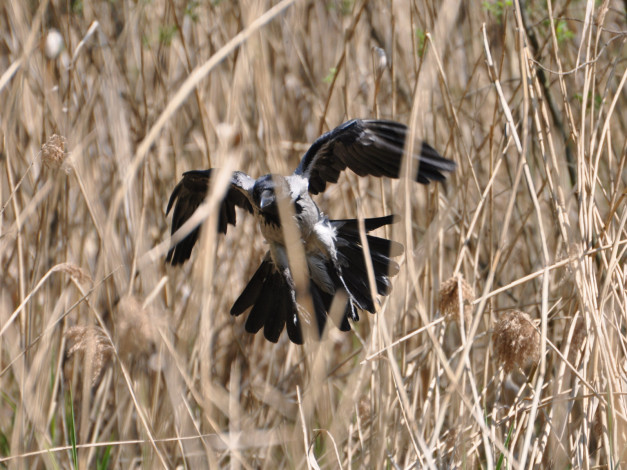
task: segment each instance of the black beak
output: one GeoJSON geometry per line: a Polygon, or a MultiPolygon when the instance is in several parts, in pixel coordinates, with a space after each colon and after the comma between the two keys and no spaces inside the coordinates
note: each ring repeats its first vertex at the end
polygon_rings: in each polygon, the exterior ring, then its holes
{"type": "Polygon", "coordinates": [[[261,211],[265,211],[272,206],[275,202],[275,197],[274,193],[270,190],[264,190],[261,195],[259,205],[261,211]]]}

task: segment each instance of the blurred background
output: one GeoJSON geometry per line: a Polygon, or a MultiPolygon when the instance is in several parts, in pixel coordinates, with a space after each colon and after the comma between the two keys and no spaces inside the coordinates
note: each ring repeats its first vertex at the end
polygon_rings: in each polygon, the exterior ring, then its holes
{"type": "Polygon", "coordinates": [[[619,0],[487,1],[422,0],[330,1],[51,0],[0,3],[0,468],[503,468],[618,467],[626,461],[627,192],[626,3],[619,0]],[[255,177],[268,173],[291,174],[313,139],[351,118],[393,118],[410,126],[413,144],[423,139],[459,166],[444,184],[426,186],[346,174],[315,201],[332,219],[400,214],[402,221],[381,235],[406,244],[391,296],[381,299],[377,315],[364,314],[349,334],[330,327],[319,344],[292,345],[284,333],[276,345],[244,331],[245,317],[232,318],[228,311],[267,251],[252,218],[238,212],[238,225],[219,237],[209,225],[190,261],[177,269],[165,265],[171,219],[164,214],[169,195],[185,170],[215,167],[237,168],[255,177]]]}

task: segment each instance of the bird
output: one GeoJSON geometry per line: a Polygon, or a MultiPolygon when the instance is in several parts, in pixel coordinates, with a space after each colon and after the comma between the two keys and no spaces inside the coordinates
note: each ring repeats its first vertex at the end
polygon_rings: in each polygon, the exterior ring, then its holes
{"type": "MultiPolygon", "coordinates": [[[[324,191],[329,183],[337,183],[340,173],[348,169],[360,176],[400,178],[408,127],[396,121],[372,119],[352,119],[318,137],[304,154],[298,166],[290,176],[267,174],[256,179],[240,171],[234,171],[219,209],[217,231],[226,235],[228,225],[236,225],[236,206],[253,215],[269,248],[256,271],[231,308],[230,315],[237,316],[249,311],[244,330],[254,334],[262,329],[266,339],[276,344],[285,328],[291,343],[304,344],[303,328],[317,325],[317,335],[322,336],[335,295],[345,302],[342,315],[336,322],[341,331],[351,331],[351,322],[359,321],[359,311],[377,313],[373,292],[386,297],[391,291],[391,279],[400,271],[399,263],[393,260],[405,251],[401,243],[370,234],[374,230],[394,223],[397,218],[393,215],[364,219],[362,225],[368,247],[363,247],[359,219],[331,219],[321,211],[312,197],[324,191]],[[290,268],[280,208],[285,202],[289,203],[291,219],[301,242],[307,266],[305,275],[309,295],[308,310],[299,302],[295,280],[290,268]],[[366,252],[370,258],[375,286],[370,287],[366,252]]],[[[171,235],[175,234],[205,200],[217,169],[186,171],[173,190],[166,209],[166,217],[173,208],[171,235]]],[[[419,153],[413,157],[418,163],[416,172],[412,179],[421,184],[445,180],[446,174],[455,170],[457,163],[440,155],[433,147],[422,140],[419,153]]],[[[189,259],[201,229],[200,224],[179,241],[172,242],[166,257],[167,264],[178,265],[189,259]]]]}

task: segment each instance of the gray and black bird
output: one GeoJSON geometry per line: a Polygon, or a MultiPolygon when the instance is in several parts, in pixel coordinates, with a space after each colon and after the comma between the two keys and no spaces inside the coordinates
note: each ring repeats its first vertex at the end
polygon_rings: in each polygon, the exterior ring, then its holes
{"type": "MultiPolygon", "coordinates": [[[[358,322],[360,309],[375,313],[375,305],[368,279],[367,265],[357,219],[331,220],[318,207],[311,197],[324,191],[328,183],[336,183],[341,172],[347,168],[360,176],[399,177],[408,130],[405,125],[393,121],[356,119],[347,122],[319,137],[306,152],[293,174],[286,176],[271,174],[255,179],[238,170],[232,174],[230,185],[221,204],[218,220],[218,232],[226,233],[228,224],[236,225],[236,206],[254,215],[269,248],[259,267],[231,309],[231,315],[239,315],[250,310],[245,325],[246,332],[255,333],[263,328],[266,339],[276,343],[285,326],[292,343],[303,344],[302,321],[315,316],[319,333],[323,332],[332,301],[338,292],[342,292],[347,303],[338,326],[343,331],[350,331],[349,319],[358,322]],[[308,269],[309,292],[314,311],[307,313],[297,303],[294,279],[290,271],[279,208],[283,201],[289,202],[293,209],[294,226],[298,229],[308,269]]],[[[173,191],[166,210],[166,216],[174,206],[172,234],[176,232],[193,214],[206,197],[214,169],[186,172],[173,191]]],[[[398,273],[400,267],[392,258],[402,254],[403,246],[397,242],[367,234],[368,251],[374,274],[375,290],[380,295],[389,295],[391,287],[390,278],[398,273]]],[[[456,163],[443,157],[427,143],[422,142],[419,155],[413,157],[419,161],[414,181],[424,184],[445,179],[445,173],[455,170],[456,163]]],[[[170,248],[165,260],[176,266],[188,259],[199,235],[200,225],[170,248]]],[[[394,222],[394,215],[363,220],[366,233],[394,222]]]]}

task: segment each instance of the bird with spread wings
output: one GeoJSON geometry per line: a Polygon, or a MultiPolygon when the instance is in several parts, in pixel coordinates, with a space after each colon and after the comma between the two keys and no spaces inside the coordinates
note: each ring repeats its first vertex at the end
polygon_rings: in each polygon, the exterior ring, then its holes
{"type": "MultiPolygon", "coordinates": [[[[218,231],[226,234],[228,224],[236,225],[236,206],[255,216],[269,249],[258,268],[231,309],[231,314],[236,316],[250,310],[245,325],[246,332],[257,333],[262,327],[267,340],[277,342],[285,326],[291,342],[303,344],[302,322],[315,318],[318,333],[322,335],[335,295],[341,292],[346,304],[338,324],[341,331],[350,331],[350,321],[359,321],[359,310],[376,312],[372,291],[384,296],[391,292],[390,278],[398,273],[400,267],[392,258],[402,254],[403,246],[397,242],[368,234],[373,230],[391,224],[395,216],[364,219],[363,225],[368,246],[364,251],[358,219],[332,220],[322,213],[311,196],[323,192],[328,184],[337,182],[341,172],[348,168],[360,176],[399,178],[408,130],[405,125],[393,121],[356,119],[347,122],[321,136],[311,145],[293,174],[288,176],[268,175],[255,179],[242,172],[234,172],[219,210],[218,231]],[[284,229],[279,209],[286,201],[291,205],[293,224],[301,241],[306,263],[311,312],[307,312],[297,301],[295,281],[290,269],[284,229]],[[375,286],[370,287],[366,252],[372,267],[375,286]]],[[[173,191],[166,210],[166,216],[174,206],[172,234],[182,227],[206,198],[214,169],[186,172],[173,191]]],[[[456,169],[455,162],[442,157],[429,144],[422,142],[419,154],[413,157],[419,161],[413,180],[426,185],[431,181],[443,181],[446,173],[456,169]]],[[[188,259],[199,235],[200,225],[171,247],[165,260],[176,266],[188,259]]]]}

